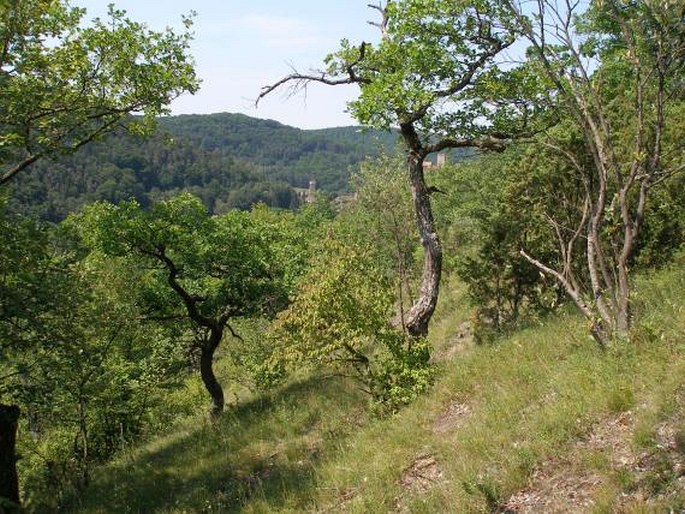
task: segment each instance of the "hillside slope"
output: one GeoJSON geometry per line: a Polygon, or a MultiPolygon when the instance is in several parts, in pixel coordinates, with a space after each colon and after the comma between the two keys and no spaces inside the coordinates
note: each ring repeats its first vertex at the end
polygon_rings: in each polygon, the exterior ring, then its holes
{"type": "Polygon", "coordinates": [[[317,188],[334,195],[347,191],[351,170],[363,160],[394,147],[396,136],[392,133],[349,127],[318,130],[302,130],[270,120],[261,120],[238,114],[221,113],[209,115],[187,115],[161,118],[157,133],[148,139],[137,138],[125,133],[112,134],[106,140],[85,147],[74,155],[38,162],[17,179],[12,200],[15,209],[57,222],[84,204],[103,199],[115,202],[135,197],[143,206],[162,197],[187,190],[201,197],[211,212],[223,212],[231,208],[246,208],[258,202],[281,208],[291,208],[298,203],[296,188],[307,188],[311,180],[316,181],[317,188]]]}
{"type": "Polygon", "coordinates": [[[432,335],[440,361],[439,379],[428,395],[391,418],[379,420],[367,415],[364,396],[349,382],[317,375],[298,380],[268,395],[237,405],[215,426],[198,416],[175,431],[123,456],[99,471],[75,510],[79,512],[426,512],[682,512],[685,507],[685,325],[685,258],[671,268],[640,279],[635,295],[641,320],[630,343],[618,343],[604,353],[592,343],[581,320],[572,312],[562,312],[491,346],[470,345],[465,324],[469,314],[458,286],[446,287],[432,335]]]}

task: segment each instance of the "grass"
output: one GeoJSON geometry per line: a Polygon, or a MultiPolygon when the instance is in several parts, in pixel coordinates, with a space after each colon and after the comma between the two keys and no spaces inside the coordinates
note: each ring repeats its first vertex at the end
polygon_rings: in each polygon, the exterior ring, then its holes
{"type": "MultiPolygon", "coordinates": [[[[583,477],[594,476],[600,485],[586,491],[595,512],[654,512],[685,509],[685,493],[680,465],[685,459],[685,336],[685,273],[681,265],[640,279],[634,299],[640,318],[631,343],[621,342],[603,352],[587,337],[585,323],[569,310],[493,345],[464,347],[440,366],[439,379],[429,394],[389,419],[373,419],[366,414],[365,398],[350,382],[313,376],[290,384],[270,394],[241,403],[215,424],[200,416],[99,470],[75,510],[79,512],[249,512],[495,512],[519,491],[538,487],[544,492],[544,477],[557,478],[570,486],[583,477]],[[641,459],[643,467],[617,462],[619,450],[641,459]],[[664,446],[664,433],[674,432],[672,449],[664,446]],[[419,461],[429,463],[421,470],[413,469],[419,461]],[[619,428],[622,439],[611,439],[619,428]]],[[[432,336],[442,351],[469,314],[458,288],[446,289],[432,336]]]]}
{"type": "Polygon", "coordinates": [[[255,497],[284,508],[289,506],[288,491],[308,488],[312,485],[315,464],[322,454],[333,449],[365,416],[357,407],[360,402],[359,393],[344,382],[321,378],[312,379],[293,383],[273,394],[245,402],[230,410],[216,423],[201,416],[187,422],[165,437],[159,438],[139,449],[121,457],[115,462],[98,473],[83,499],[83,510],[90,512],[225,512],[252,501],[255,497]]]}

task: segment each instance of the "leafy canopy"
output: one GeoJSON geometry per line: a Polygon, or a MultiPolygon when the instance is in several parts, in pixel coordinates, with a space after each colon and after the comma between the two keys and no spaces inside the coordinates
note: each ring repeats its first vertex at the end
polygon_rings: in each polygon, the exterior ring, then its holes
{"type": "Polygon", "coordinates": [[[116,205],[104,202],[88,206],[81,215],[70,218],[79,228],[87,245],[108,255],[128,257],[145,267],[153,267],[148,298],[152,310],[169,315],[183,311],[181,301],[167,287],[168,274],[172,268],[176,279],[195,302],[200,315],[210,318],[226,315],[230,317],[247,316],[278,308],[285,299],[284,272],[275,256],[283,249],[274,244],[283,240],[266,214],[256,215],[246,212],[232,211],[222,216],[209,216],[206,208],[198,198],[187,193],[155,204],[146,212],[134,200],[116,205]]]}
{"type": "Polygon", "coordinates": [[[152,123],[155,117],[168,111],[167,105],[181,93],[197,91],[198,83],[189,54],[191,17],[184,18],[185,32],[178,34],[169,28],[161,32],[149,30],[145,25],[128,19],[125,12],[110,6],[107,19],[95,19],[89,26],[83,23],[84,9],[70,7],[66,1],[29,0],[17,2],[3,0],[0,4],[0,88],[3,92],[0,103],[0,186],[37,160],[47,155],[73,151],[126,121],[130,113],[144,114],[134,127],[140,130],[152,123]]]}
{"type": "Polygon", "coordinates": [[[408,0],[389,3],[383,11],[384,20],[380,25],[383,37],[377,45],[364,44],[357,46],[343,40],[340,49],[326,58],[327,72],[332,77],[349,74],[360,84],[360,96],[349,104],[351,113],[362,123],[378,127],[387,128],[405,123],[416,123],[416,128],[423,132],[464,137],[475,137],[483,133],[483,128],[478,121],[487,109],[475,85],[493,69],[494,56],[513,42],[513,38],[500,21],[502,14],[497,2],[487,0],[447,2],[438,0],[408,0]]]}

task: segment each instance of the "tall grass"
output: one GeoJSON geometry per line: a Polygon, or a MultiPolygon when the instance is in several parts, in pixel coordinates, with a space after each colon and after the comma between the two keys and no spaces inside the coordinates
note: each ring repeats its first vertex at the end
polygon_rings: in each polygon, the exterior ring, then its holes
{"type": "MultiPolygon", "coordinates": [[[[634,421],[627,445],[635,451],[657,455],[658,429],[666,420],[673,426],[685,427],[685,335],[685,268],[682,261],[675,267],[639,279],[634,300],[639,317],[631,342],[619,342],[604,352],[590,340],[583,320],[568,310],[494,344],[463,349],[440,364],[440,377],[430,393],[389,419],[374,419],[366,415],[364,396],[348,381],[314,376],[294,382],[270,394],[240,404],[214,425],[200,415],[175,431],[125,455],[97,473],[94,483],[74,509],[83,512],[411,512],[492,512],[501,507],[512,494],[530,485],[535,471],[556,463],[574,474],[592,473],[601,477],[602,485],[595,494],[596,511],[616,511],[621,494],[643,487],[655,491],[650,503],[632,505],[630,512],[685,507],[685,492],[677,490],[677,477],[655,473],[652,486],[649,473],[638,476],[630,469],[617,469],[608,450],[579,447],[599,426],[628,412],[634,421]],[[412,467],[422,456],[430,465],[423,480],[411,481],[412,467]]],[[[435,325],[436,345],[442,348],[469,314],[464,302],[455,294],[446,297],[435,325]]]]}

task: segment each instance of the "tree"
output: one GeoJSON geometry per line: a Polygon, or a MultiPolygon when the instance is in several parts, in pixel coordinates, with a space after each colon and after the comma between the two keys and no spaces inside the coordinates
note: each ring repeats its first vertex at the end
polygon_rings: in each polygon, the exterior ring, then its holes
{"type": "Polygon", "coordinates": [[[157,115],[165,113],[170,102],[184,92],[196,92],[198,85],[189,53],[191,18],[184,18],[185,32],[178,34],[169,29],[162,32],[151,31],[142,24],[126,18],[124,11],[110,7],[107,20],[95,19],[90,26],[83,25],[84,9],[70,7],[66,1],[26,0],[0,3],[0,88],[3,92],[0,107],[0,186],[8,183],[18,174],[43,157],[71,152],[121,126],[140,131],[150,127],[157,115]],[[129,117],[132,112],[144,115],[132,123],[129,117]]]}
{"type": "Polygon", "coordinates": [[[16,433],[20,412],[19,406],[4,404],[7,400],[6,384],[20,375],[18,370],[8,368],[7,364],[13,352],[21,348],[32,348],[36,342],[48,341],[42,315],[56,299],[53,277],[50,268],[46,265],[49,261],[44,233],[33,222],[12,218],[6,214],[4,202],[0,199],[0,292],[0,361],[2,365],[0,371],[0,439],[3,464],[0,468],[0,502],[8,500],[15,505],[19,504],[19,487],[16,466],[16,433]]]}
{"type": "MultiPolygon", "coordinates": [[[[82,25],[85,9],[71,8],[66,1],[27,0],[19,2],[1,2],[0,7],[0,89],[3,93],[0,99],[0,186],[7,184],[18,174],[40,159],[55,154],[72,152],[118,127],[127,123],[131,112],[144,114],[136,123],[128,123],[129,128],[139,130],[149,127],[155,116],[166,111],[168,103],[183,92],[194,92],[198,86],[189,52],[191,19],[184,19],[186,31],[179,35],[170,30],[156,32],[126,18],[125,12],[110,6],[109,20],[95,20],[91,26],[82,25]]],[[[0,497],[14,497],[16,487],[16,472],[12,466],[0,468],[0,484],[11,484],[7,489],[0,490],[0,497]]],[[[16,430],[16,424],[0,424],[0,437],[4,441],[15,441],[7,430],[16,430]]]]}
{"type": "Polygon", "coordinates": [[[443,251],[434,223],[430,189],[424,176],[424,162],[429,154],[450,148],[475,148],[499,151],[504,148],[513,127],[504,120],[527,118],[529,103],[510,104],[504,111],[500,104],[491,102],[486,89],[495,82],[495,57],[512,44],[515,38],[505,25],[498,0],[452,1],[399,0],[372,7],[381,14],[382,20],[377,25],[382,35],[381,41],[375,45],[363,42],[357,46],[343,39],[340,49],[326,58],[324,70],[310,73],[294,73],[263,89],[257,101],[284,85],[291,85],[294,91],[305,88],[312,82],[330,85],[356,84],[360,89],[360,96],[349,104],[350,111],[362,124],[387,129],[398,126],[407,151],[408,175],[421,243],[425,252],[422,282],[419,293],[405,319],[405,328],[410,335],[417,337],[425,335],[437,302],[442,269],[443,251]],[[494,112],[496,121],[483,123],[484,118],[494,112]]]}
{"type": "Polygon", "coordinates": [[[556,278],[590,322],[590,332],[601,346],[608,344],[614,336],[627,337],[631,322],[630,295],[630,264],[638,246],[651,190],[685,168],[682,158],[682,126],[674,107],[683,100],[683,75],[685,64],[685,29],[682,22],[684,5],[681,0],[623,2],[616,0],[592,2],[586,12],[579,12],[578,3],[540,0],[531,15],[518,1],[504,1],[516,29],[529,41],[529,60],[538,68],[541,79],[550,85],[560,105],[567,109],[582,139],[583,147],[579,153],[550,134],[541,144],[563,156],[573,168],[584,193],[576,223],[566,227],[558,220],[550,220],[557,235],[560,252],[566,256],[557,268],[521,248],[521,255],[543,272],[556,278]],[[570,262],[576,258],[580,240],[585,240],[584,256],[588,282],[578,276],[570,262]]]}
{"type": "Polygon", "coordinates": [[[107,255],[131,258],[142,269],[150,268],[146,292],[141,301],[144,315],[156,320],[180,323],[193,334],[193,347],[198,351],[201,378],[212,400],[212,415],[220,415],[224,408],[223,390],[215,375],[213,367],[214,354],[226,333],[239,337],[230,324],[231,319],[275,312],[282,308],[287,298],[286,272],[274,256],[283,249],[272,246],[280,240],[269,220],[244,212],[232,211],[222,216],[210,217],[199,199],[184,193],[175,198],[155,204],[149,211],[143,211],[135,201],[119,204],[99,203],[88,206],[81,215],[72,218],[72,223],[79,227],[85,241],[90,247],[107,255]]]}
{"type": "Polygon", "coordinates": [[[367,159],[360,167],[359,171],[352,177],[355,199],[345,220],[348,225],[356,224],[358,233],[364,233],[366,237],[376,248],[378,253],[385,262],[379,264],[385,274],[396,282],[399,307],[399,319],[401,328],[405,326],[405,315],[407,303],[411,306],[414,297],[413,284],[416,274],[415,250],[418,244],[415,219],[408,183],[405,179],[403,161],[400,155],[393,156],[383,155],[376,159],[367,159]]]}
{"type": "Polygon", "coordinates": [[[403,331],[392,326],[389,320],[395,307],[395,277],[389,277],[384,269],[387,265],[380,256],[383,251],[373,241],[366,239],[344,218],[339,218],[330,226],[326,235],[316,246],[316,254],[291,304],[279,314],[272,326],[270,334],[273,341],[273,360],[285,366],[310,362],[325,366],[345,375],[352,371],[354,377],[379,407],[392,411],[409,402],[428,387],[433,373],[429,363],[429,347],[425,340],[410,339],[403,331]]]}
{"type": "MultiPolygon", "coordinates": [[[[87,254],[59,227],[42,225],[27,219],[2,213],[0,217],[0,239],[3,250],[0,257],[0,401],[16,405],[3,407],[0,411],[9,414],[21,412],[28,430],[15,435],[16,419],[1,417],[6,427],[0,434],[3,444],[17,442],[23,457],[19,463],[23,486],[23,497],[35,507],[45,501],[44,510],[56,510],[65,492],[73,487],[77,490],[89,483],[89,467],[106,459],[142,429],[144,416],[159,397],[159,386],[169,385],[170,370],[179,365],[179,351],[174,352],[168,337],[152,324],[142,324],[136,314],[133,292],[141,274],[119,262],[98,260],[87,254]]],[[[17,485],[13,466],[5,465],[14,458],[6,445],[2,450],[4,479],[17,485]]],[[[12,494],[11,499],[18,504],[18,496],[12,494]]]]}
{"type": "MultiPolygon", "coordinates": [[[[562,287],[521,256],[519,251],[523,247],[546,262],[571,267],[575,274],[582,270],[582,263],[564,248],[560,249],[554,233],[550,228],[550,220],[554,220],[560,230],[577,224],[582,208],[584,191],[564,157],[553,151],[528,142],[511,146],[501,154],[483,156],[469,162],[460,163],[452,169],[439,169],[434,182],[450,194],[439,197],[438,207],[446,235],[446,248],[460,248],[453,261],[458,274],[468,287],[469,296],[477,308],[474,314],[474,335],[477,341],[484,341],[557,306],[567,298],[562,287]]],[[[568,123],[561,123],[546,132],[562,139],[566,136],[569,149],[578,145],[578,139],[569,130],[568,123]]]]}

